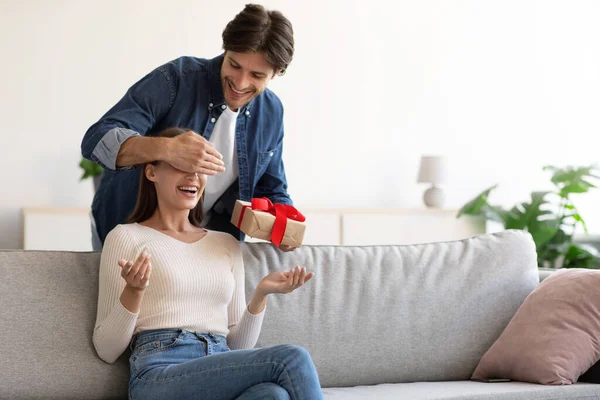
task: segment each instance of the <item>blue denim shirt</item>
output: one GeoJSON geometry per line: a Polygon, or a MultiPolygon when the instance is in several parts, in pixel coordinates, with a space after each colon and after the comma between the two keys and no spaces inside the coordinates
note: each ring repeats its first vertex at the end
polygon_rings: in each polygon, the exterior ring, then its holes
{"type": "MultiPolygon", "coordinates": [[[[93,125],[86,132],[81,145],[83,157],[96,162],[104,168],[100,185],[93,199],[92,212],[102,244],[106,236],[117,224],[124,223],[135,207],[141,166],[116,168],[116,160],[121,144],[132,135],[153,135],[166,128],[175,127],[191,129],[209,140],[216,122],[226,105],[221,85],[220,70],[224,55],[211,59],[202,59],[191,57],[181,57],[157,68],[137,82],[127,91],[123,98],[93,125]]],[[[211,210],[207,228],[231,233],[240,240],[244,237],[230,221],[235,199],[248,201],[253,197],[269,197],[274,203],[293,204],[287,192],[287,183],[282,158],[283,130],[283,107],[278,97],[267,89],[241,109],[237,121],[235,138],[238,161],[239,177],[215,204],[211,210]]]]}

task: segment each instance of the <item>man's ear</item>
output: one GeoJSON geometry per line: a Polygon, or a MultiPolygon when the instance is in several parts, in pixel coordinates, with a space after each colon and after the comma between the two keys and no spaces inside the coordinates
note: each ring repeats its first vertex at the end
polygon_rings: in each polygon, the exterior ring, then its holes
{"type": "Polygon", "coordinates": [[[144,171],[146,178],[152,182],[155,182],[156,180],[156,174],[155,170],[154,165],[150,164],[147,164],[144,171]]]}
{"type": "Polygon", "coordinates": [[[271,76],[270,80],[274,80],[276,78],[285,74],[285,71],[282,69],[278,69],[280,70],[273,70],[273,72],[271,76]]]}

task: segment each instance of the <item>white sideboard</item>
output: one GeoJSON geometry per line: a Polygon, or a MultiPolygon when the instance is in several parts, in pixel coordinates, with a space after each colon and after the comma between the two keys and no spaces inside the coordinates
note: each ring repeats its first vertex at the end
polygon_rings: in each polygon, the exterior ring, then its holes
{"type": "Polygon", "coordinates": [[[342,214],[342,225],[340,242],[346,245],[375,245],[412,244],[453,240],[467,238],[485,232],[485,223],[483,219],[468,217],[455,218],[458,210],[416,209],[409,210],[365,210],[349,211],[342,214]]]}
{"type": "Polygon", "coordinates": [[[89,214],[90,208],[22,208],[22,248],[28,250],[56,250],[79,251],[92,251],[91,238],[91,231],[89,214]]]}
{"type": "MultiPolygon", "coordinates": [[[[304,243],[312,245],[363,245],[410,244],[461,239],[485,232],[485,224],[482,220],[474,218],[464,218],[456,219],[456,210],[424,209],[309,209],[302,212],[307,217],[307,225],[304,243]]],[[[91,235],[89,215],[89,208],[23,208],[22,213],[23,239],[22,248],[29,250],[54,250],[91,251],[91,235]]],[[[260,241],[248,237],[249,242],[260,241]]]]}

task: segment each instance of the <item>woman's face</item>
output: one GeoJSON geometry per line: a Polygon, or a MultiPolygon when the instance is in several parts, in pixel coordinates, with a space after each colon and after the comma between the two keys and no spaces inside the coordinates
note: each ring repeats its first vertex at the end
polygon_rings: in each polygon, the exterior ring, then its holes
{"type": "Polygon", "coordinates": [[[160,160],[156,165],[148,164],[145,170],[146,177],[155,184],[158,200],[161,206],[176,210],[191,210],[196,207],[202,195],[205,188],[207,179],[205,175],[185,172],[175,168],[168,163],[160,160]]]}

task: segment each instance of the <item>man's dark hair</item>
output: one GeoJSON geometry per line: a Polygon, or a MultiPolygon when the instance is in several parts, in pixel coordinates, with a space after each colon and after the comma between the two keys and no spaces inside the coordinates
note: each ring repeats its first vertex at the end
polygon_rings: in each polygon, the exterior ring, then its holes
{"type": "Polygon", "coordinates": [[[274,69],[282,75],[292,61],[294,50],[293,28],[290,21],[279,11],[268,11],[263,6],[255,4],[247,4],[244,9],[231,21],[227,25],[222,34],[223,50],[241,53],[252,51],[264,53],[267,61],[274,69]]]}

